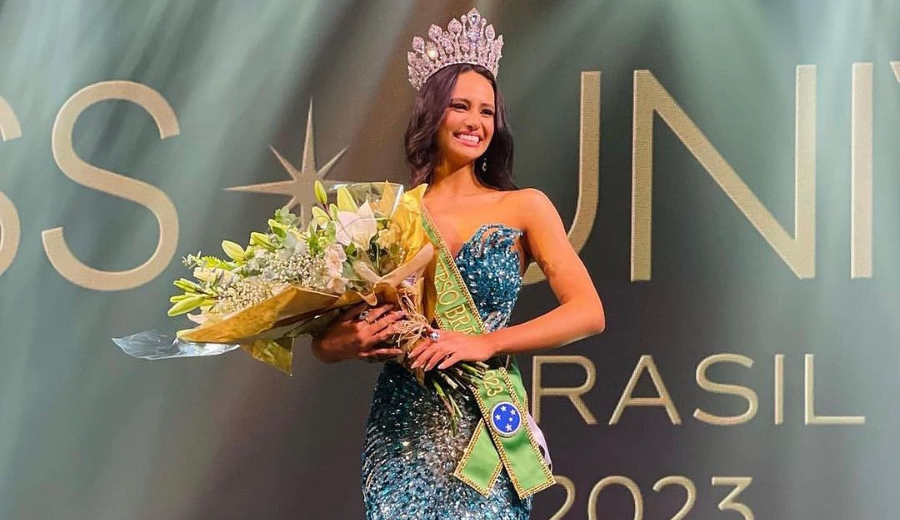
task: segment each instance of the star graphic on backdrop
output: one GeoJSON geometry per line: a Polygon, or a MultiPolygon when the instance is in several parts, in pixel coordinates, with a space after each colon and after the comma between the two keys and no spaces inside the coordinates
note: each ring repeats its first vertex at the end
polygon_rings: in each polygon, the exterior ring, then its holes
{"type": "Polygon", "coordinates": [[[300,209],[299,215],[302,223],[306,225],[311,217],[311,208],[317,204],[314,192],[314,182],[319,179],[327,190],[334,185],[345,182],[327,180],[323,178],[346,151],[346,146],[332,158],[320,169],[316,168],[313,123],[313,105],[310,99],[306,132],[301,166],[299,170],[270,145],[270,148],[290,175],[291,180],[225,188],[229,191],[237,191],[285,195],[292,197],[286,206],[289,210],[299,205],[300,209]]]}

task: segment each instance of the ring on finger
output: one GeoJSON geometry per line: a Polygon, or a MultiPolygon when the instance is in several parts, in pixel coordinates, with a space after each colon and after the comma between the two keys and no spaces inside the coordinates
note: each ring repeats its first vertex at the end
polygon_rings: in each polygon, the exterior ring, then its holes
{"type": "Polygon", "coordinates": [[[433,331],[429,333],[429,339],[432,341],[437,342],[440,338],[440,333],[437,331],[433,331]]]}
{"type": "Polygon", "coordinates": [[[357,321],[361,321],[365,320],[367,323],[371,323],[368,321],[369,309],[366,309],[359,313],[357,317],[357,321]]]}

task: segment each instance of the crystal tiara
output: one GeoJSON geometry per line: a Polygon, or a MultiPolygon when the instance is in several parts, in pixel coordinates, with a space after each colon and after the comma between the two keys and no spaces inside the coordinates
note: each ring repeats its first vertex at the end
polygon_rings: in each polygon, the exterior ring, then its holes
{"type": "Polygon", "coordinates": [[[415,52],[408,52],[408,67],[409,81],[415,89],[419,90],[433,74],[444,67],[458,63],[466,63],[480,65],[489,70],[496,79],[503,42],[502,34],[495,39],[495,30],[474,7],[468,14],[451,20],[446,31],[436,25],[431,25],[428,32],[429,42],[417,36],[412,40],[412,47],[415,52]]]}

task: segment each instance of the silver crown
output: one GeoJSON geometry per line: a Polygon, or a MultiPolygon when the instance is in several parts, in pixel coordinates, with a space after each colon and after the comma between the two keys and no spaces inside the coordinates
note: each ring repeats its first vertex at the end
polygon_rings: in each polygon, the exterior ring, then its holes
{"type": "Polygon", "coordinates": [[[418,91],[433,74],[444,67],[458,63],[469,63],[483,66],[491,72],[496,79],[503,42],[502,34],[495,39],[495,30],[474,7],[467,15],[452,19],[449,23],[447,32],[437,25],[431,25],[428,34],[431,42],[417,36],[412,40],[412,47],[415,52],[408,52],[408,65],[409,82],[418,91]]]}

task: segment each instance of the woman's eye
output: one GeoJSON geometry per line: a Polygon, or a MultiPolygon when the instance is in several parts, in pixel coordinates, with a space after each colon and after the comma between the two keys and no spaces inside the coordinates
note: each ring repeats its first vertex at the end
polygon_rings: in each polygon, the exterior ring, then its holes
{"type": "Polygon", "coordinates": [[[460,109],[465,110],[466,108],[466,106],[462,104],[457,103],[450,106],[455,109],[460,109]]]}
{"type": "Polygon", "coordinates": [[[482,113],[486,115],[493,116],[493,111],[489,110],[484,110],[482,113]]]}

